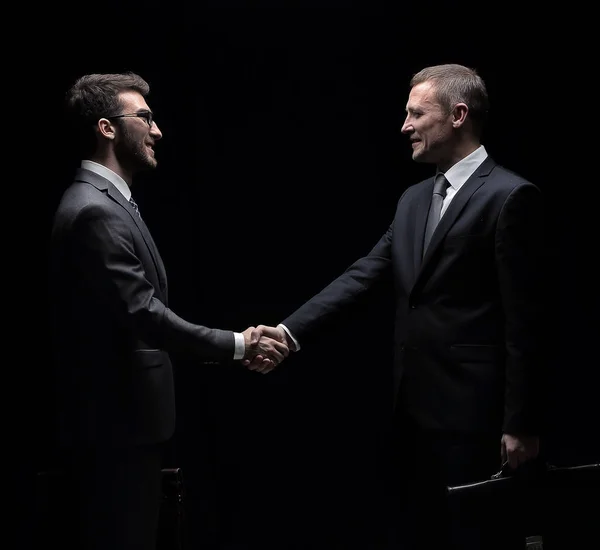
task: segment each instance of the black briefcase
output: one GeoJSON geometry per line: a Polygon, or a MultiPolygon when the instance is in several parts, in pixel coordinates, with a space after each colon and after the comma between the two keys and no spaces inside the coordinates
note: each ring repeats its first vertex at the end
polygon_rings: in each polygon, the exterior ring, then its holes
{"type": "MultiPolygon", "coordinates": [[[[34,530],[34,539],[37,543],[36,548],[45,548],[51,545],[61,547],[62,543],[67,541],[73,526],[69,523],[73,520],[68,516],[70,492],[66,486],[65,475],[60,469],[51,470],[38,472],[36,482],[34,530]]],[[[168,468],[162,470],[162,497],[159,519],[157,539],[157,550],[184,550],[184,500],[185,496],[182,472],[181,468],[168,468]]]]}
{"type": "Polygon", "coordinates": [[[483,526],[491,533],[503,533],[510,531],[516,535],[521,545],[509,547],[551,550],[574,550],[580,548],[598,547],[598,503],[600,495],[600,464],[592,464],[560,467],[533,461],[514,471],[505,468],[487,480],[464,485],[448,487],[449,504],[458,514],[467,529],[483,526]]]}

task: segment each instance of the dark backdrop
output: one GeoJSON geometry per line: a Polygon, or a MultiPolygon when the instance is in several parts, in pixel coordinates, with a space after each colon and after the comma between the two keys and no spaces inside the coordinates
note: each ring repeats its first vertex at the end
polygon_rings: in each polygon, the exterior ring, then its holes
{"type": "MultiPolygon", "coordinates": [[[[260,323],[275,325],[375,244],[390,222],[403,189],[432,173],[432,167],[414,164],[406,138],[400,134],[411,75],[425,65],[456,61],[477,68],[488,84],[492,108],[485,144],[493,158],[539,185],[548,203],[549,270],[545,281],[551,313],[548,325],[549,423],[546,450],[555,463],[583,463],[598,459],[595,429],[592,343],[597,323],[582,320],[591,312],[587,268],[583,263],[579,210],[587,201],[578,189],[579,167],[569,148],[578,137],[577,124],[563,125],[569,109],[562,88],[576,58],[563,40],[556,18],[544,24],[520,17],[465,19],[461,11],[402,9],[399,14],[374,7],[366,11],[324,2],[319,8],[268,6],[250,9],[240,2],[196,5],[193,10],[172,1],[139,5],[45,6],[37,16],[24,77],[12,89],[16,98],[23,87],[30,93],[28,118],[16,117],[23,135],[16,148],[27,176],[25,190],[36,213],[36,225],[22,235],[17,278],[26,285],[27,306],[17,305],[21,360],[17,359],[17,381],[16,436],[12,454],[25,501],[32,492],[32,474],[48,464],[46,376],[48,369],[44,274],[51,217],[79,159],[70,154],[61,117],[63,92],[82,73],[136,70],[152,84],[149,102],[164,137],[157,147],[158,170],[137,178],[133,191],[168,268],[171,307],[184,318],[208,326],[238,330],[260,323]],[[560,171],[567,163],[570,177],[560,171]]],[[[187,357],[175,356],[178,411],[177,433],[170,447],[168,465],[183,467],[187,493],[187,537],[191,548],[365,548],[382,516],[383,460],[390,408],[391,358],[391,309],[383,288],[266,377],[237,367],[199,366],[187,357]]]]}

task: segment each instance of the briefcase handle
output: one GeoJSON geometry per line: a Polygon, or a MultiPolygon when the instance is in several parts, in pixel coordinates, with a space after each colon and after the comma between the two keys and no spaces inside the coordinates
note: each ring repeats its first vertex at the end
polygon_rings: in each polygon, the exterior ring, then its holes
{"type": "Polygon", "coordinates": [[[509,464],[508,460],[502,464],[501,469],[490,477],[491,480],[498,479],[513,476],[515,471],[509,466],[509,464]]]}
{"type": "MultiPolygon", "coordinates": [[[[549,472],[568,471],[600,471],[600,463],[587,464],[571,466],[557,466],[547,462],[534,461],[528,463],[532,466],[528,473],[536,475],[545,474],[549,472]]],[[[505,461],[499,471],[491,476],[492,480],[514,476],[519,469],[513,469],[509,466],[508,461],[505,461]]]]}

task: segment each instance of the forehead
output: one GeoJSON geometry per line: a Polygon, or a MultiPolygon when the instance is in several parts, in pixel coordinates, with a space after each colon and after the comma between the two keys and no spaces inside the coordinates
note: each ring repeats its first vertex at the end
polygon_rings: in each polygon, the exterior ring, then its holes
{"type": "Polygon", "coordinates": [[[130,112],[128,111],[135,112],[141,110],[150,110],[144,98],[140,93],[135,91],[130,90],[119,93],[119,98],[124,110],[125,111],[130,112]]]}
{"type": "Polygon", "coordinates": [[[406,108],[407,110],[422,109],[429,110],[438,109],[442,108],[435,95],[435,88],[433,83],[429,82],[424,82],[414,86],[411,90],[409,96],[406,108]]]}

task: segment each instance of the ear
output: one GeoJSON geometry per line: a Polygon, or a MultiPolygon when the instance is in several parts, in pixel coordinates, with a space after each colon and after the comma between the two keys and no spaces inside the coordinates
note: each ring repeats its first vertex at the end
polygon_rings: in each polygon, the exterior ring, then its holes
{"type": "Polygon", "coordinates": [[[467,115],[469,110],[468,106],[464,103],[459,103],[455,105],[455,106],[452,112],[452,117],[453,119],[452,123],[454,128],[459,128],[465,123],[467,115]]]}
{"type": "Polygon", "coordinates": [[[102,118],[98,120],[96,128],[100,135],[105,138],[111,140],[115,139],[115,129],[113,125],[107,118],[102,118]]]}

